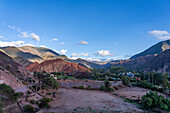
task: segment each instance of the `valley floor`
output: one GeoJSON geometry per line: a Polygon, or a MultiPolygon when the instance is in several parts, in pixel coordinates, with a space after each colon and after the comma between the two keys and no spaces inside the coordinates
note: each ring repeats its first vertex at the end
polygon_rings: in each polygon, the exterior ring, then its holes
{"type": "Polygon", "coordinates": [[[90,109],[91,110],[99,112],[110,113],[117,112],[115,111],[124,112],[142,112],[142,110],[138,108],[134,105],[126,102],[110,93],[99,91],[84,90],[76,89],[72,89],[60,88],[58,92],[58,95],[56,99],[50,103],[51,108],[48,109],[43,112],[47,112],[64,113],[73,113],[71,112],[78,113],[88,113],[90,109]]]}

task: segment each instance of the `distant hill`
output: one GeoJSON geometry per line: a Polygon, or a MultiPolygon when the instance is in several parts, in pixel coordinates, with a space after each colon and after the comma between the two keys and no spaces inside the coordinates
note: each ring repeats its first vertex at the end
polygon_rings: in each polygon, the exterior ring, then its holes
{"type": "Polygon", "coordinates": [[[71,63],[63,60],[61,59],[57,59],[53,60],[47,60],[41,63],[40,64],[36,62],[25,68],[27,69],[31,72],[38,71],[36,72],[40,72],[45,71],[49,73],[52,72],[62,72],[69,73],[69,75],[79,75],[79,73],[83,73],[90,72],[90,70],[75,63],[71,63]]]}
{"type": "Polygon", "coordinates": [[[76,63],[83,66],[83,67],[92,68],[96,68],[101,69],[106,67],[103,65],[91,62],[81,59],[80,58],[76,60],[69,59],[67,56],[58,54],[58,53],[50,49],[43,47],[37,47],[27,46],[23,46],[21,47],[0,47],[0,51],[1,50],[5,52],[13,58],[19,63],[24,66],[27,66],[31,64],[31,62],[38,62],[40,63],[47,60],[60,59],[62,59],[69,62],[76,63]]]}
{"type": "Polygon", "coordinates": [[[64,58],[66,57],[62,55],[61,57],[57,52],[56,52],[50,49],[42,47],[36,47],[28,46],[25,46],[21,47],[0,47],[0,50],[4,51],[13,58],[17,57],[21,57],[28,60],[32,62],[42,62],[46,60],[48,60],[55,59],[60,57],[60,58],[64,57],[64,58]]]}
{"type": "Polygon", "coordinates": [[[0,49],[4,51],[10,56],[13,58],[18,57],[19,56],[24,58],[30,61],[44,61],[42,60],[44,59],[39,56],[34,54],[30,54],[32,53],[22,51],[16,47],[0,47],[0,49]]]}
{"type": "Polygon", "coordinates": [[[143,56],[150,55],[158,54],[163,51],[169,49],[170,49],[170,38],[169,40],[163,41],[156,44],[152,46],[146,50],[142,52],[131,57],[130,59],[132,59],[143,56]]]}
{"type": "Polygon", "coordinates": [[[145,56],[139,57],[132,59],[122,60],[118,62],[111,65],[111,67],[114,66],[120,67],[118,66],[122,67],[132,70],[139,70],[143,68],[148,61],[154,57],[154,55],[149,55],[145,56]]]}
{"type": "Polygon", "coordinates": [[[28,60],[22,57],[18,56],[18,57],[13,58],[16,62],[25,67],[26,67],[33,63],[34,62],[31,62],[28,60]]]}
{"type": "Polygon", "coordinates": [[[26,79],[27,75],[29,75],[29,72],[22,66],[14,61],[11,57],[4,53],[5,52],[0,51],[0,78],[1,82],[5,83],[5,84],[9,85],[15,89],[21,86],[23,86],[22,82],[20,81],[26,79]]]}
{"type": "Polygon", "coordinates": [[[167,50],[166,50],[160,53],[156,56],[149,60],[145,63],[145,68],[142,70],[147,71],[151,71],[163,73],[167,73],[166,72],[170,75],[170,49],[169,49],[167,50]]]}
{"type": "Polygon", "coordinates": [[[30,53],[34,55],[36,55],[44,59],[45,60],[49,60],[57,58],[55,57],[59,55],[58,53],[48,48],[42,47],[38,47],[26,46],[22,46],[24,47],[19,47],[18,49],[24,52],[26,52],[30,53]]]}
{"type": "Polygon", "coordinates": [[[170,76],[170,49],[169,49],[167,50],[166,50],[156,55],[149,55],[138,57],[134,59],[123,60],[120,62],[116,64],[111,65],[113,66],[121,66],[131,70],[137,70],[146,72],[149,71],[162,73],[166,73],[167,72],[170,76]]]}
{"type": "Polygon", "coordinates": [[[76,63],[83,66],[83,67],[92,68],[101,69],[106,67],[103,65],[102,65],[88,61],[80,58],[79,58],[75,60],[74,60],[69,59],[65,60],[73,63],[76,63]]]}

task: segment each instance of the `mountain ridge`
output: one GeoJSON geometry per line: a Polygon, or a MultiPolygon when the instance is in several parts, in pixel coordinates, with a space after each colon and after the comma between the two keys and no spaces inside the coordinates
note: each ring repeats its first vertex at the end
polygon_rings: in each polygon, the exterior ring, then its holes
{"type": "Polygon", "coordinates": [[[142,52],[132,56],[130,59],[132,59],[142,56],[151,55],[158,54],[165,50],[170,49],[170,39],[168,40],[167,40],[159,42],[156,44],[150,47],[142,52]]]}

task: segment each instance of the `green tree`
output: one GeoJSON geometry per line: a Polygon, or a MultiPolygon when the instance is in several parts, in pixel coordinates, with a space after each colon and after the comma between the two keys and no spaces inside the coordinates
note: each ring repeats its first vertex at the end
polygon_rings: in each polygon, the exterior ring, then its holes
{"type": "Polygon", "coordinates": [[[126,76],[122,76],[121,79],[123,84],[125,85],[129,85],[129,78],[126,76]]]}
{"type": "Polygon", "coordinates": [[[166,73],[167,74],[163,74],[162,77],[162,85],[164,89],[164,90],[168,88],[169,86],[168,78],[168,74],[166,73]]]}

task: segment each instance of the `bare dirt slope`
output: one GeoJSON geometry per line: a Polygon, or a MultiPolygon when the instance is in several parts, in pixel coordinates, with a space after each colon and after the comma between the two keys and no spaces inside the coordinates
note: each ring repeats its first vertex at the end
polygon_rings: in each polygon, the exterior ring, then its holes
{"type": "MultiPolygon", "coordinates": [[[[81,108],[85,109],[89,107],[94,110],[100,112],[100,110],[111,113],[114,112],[118,111],[121,112],[134,112],[134,113],[138,112],[138,113],[143,111],[139,109],[136,106],[129,103],[123,102],[124,101],[120,99],[110,93],[108,93],[100,91],[94,91],[75,89],[70,89],[60,88],[58,92],[58,96],[55,100],[50,103],[51,108],[43,112],[48,112],[63,113],[67,113],[76,112],[75,109],[81,108]]],[[[84,113],[82,109],[82,111],[80,110],[81,111],[77,111],[77,113],[84,113]]],[[[85,112],[87,113],[87,111],[85,112]]]]}

